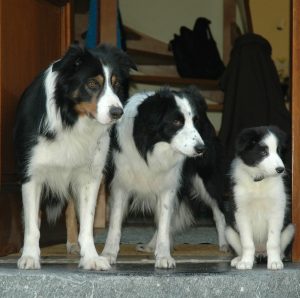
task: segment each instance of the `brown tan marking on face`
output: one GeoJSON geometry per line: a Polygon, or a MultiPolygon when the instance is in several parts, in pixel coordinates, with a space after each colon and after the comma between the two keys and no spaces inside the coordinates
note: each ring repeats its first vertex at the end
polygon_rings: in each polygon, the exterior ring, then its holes
{"type": "Polygon", "coordinates": [[[112,86],[114,86],[117,82],[117,78],[114,74],[113,76],[112,74],[111,81],[112,86]]]}
{"type": "Polygon", "coordinates": [[[95,76],[97,77],[92,78],[99,83],[100,87],[102,87],[104,83],[104,77],[103,76],[99,74],[100,75],[95,76]]]}
{"type": "Polygon", "coordinates": [[[77,104],[76,104],[74,108],[75,110],[79,115],[80,116],[84,116],[86,115],[93,118],[96,118],[97,110],[97,106],[96,102],[81,102],[77,104]]]}

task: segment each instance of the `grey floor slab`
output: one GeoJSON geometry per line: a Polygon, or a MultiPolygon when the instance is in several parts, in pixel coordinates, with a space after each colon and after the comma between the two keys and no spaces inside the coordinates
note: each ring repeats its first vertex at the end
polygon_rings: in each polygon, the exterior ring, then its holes
{"type": "Polygon", "coordinates": [[[79,270],[75,264],[63,265],[44,265],[41,270],[23,271],[16,269],[15,264],[2,264],[0,268],[0,297],[110,297],[252,297],[287,297],[291,298],[300,297],[300,265],[287,263],[284,270],[278,271],[268,271],[265,265],[256,265],[254,270],[242,271],[230,269],[227,262],[218,264],[178,264],[176,269],[168,270],[155,270],[153,265],[119,264],[109,271],[105,272],[98,272],[79,270]]]}
{"type": "MultiPolygon", "coordinates": [[[[188,229],[182,233],[178,233],[175,237],[175,244],[185,243],[194,244],[207,243],[214,244],[218,244],[218,239],[216,229],[215,227],[205,227],[192,227],[188,229]]],[[[155,231],[154,227],[148,226],[127,226],[122,229],[122,233],[121,240],[122,243],[134,244],[139,243],[145,243],[149,242],[155,231]]],[[[100,233],[96,233],[95,238],[95,243],[104,243],[106,238],[107,233],[107,229],[106,229],[100,233]]]]}

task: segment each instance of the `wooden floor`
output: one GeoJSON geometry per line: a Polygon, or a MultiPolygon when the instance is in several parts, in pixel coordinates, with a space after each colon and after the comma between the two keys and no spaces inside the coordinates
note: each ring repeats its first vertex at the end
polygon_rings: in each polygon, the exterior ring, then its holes
{"type": "MultiPolygon", "coordinates": [[[[181,244],[176,246],[172,254],[177,262],[213,262],[228,261],[231,257],[231,253],[226,253],[219,251],[218,245],[206,244],[193,245],[189,244],[181,244]]],[[[41,263],[76,263],[79,259],[79,254],[67,254],[65,244],[59,244],[46,247],[41,249],[41,263]]],[[[118,262],[123,263],[153,262],[153,254],[149,253],[137,252],[134,245],[130,244],[121,244],[118,262]]],[[[5,257],[0,257],[0,263],[15,263],[20,254],[12,254],[5,257]]],[[[98,252],[103,251],[103,244],[98,244],[96,247],[98,252]]]]}

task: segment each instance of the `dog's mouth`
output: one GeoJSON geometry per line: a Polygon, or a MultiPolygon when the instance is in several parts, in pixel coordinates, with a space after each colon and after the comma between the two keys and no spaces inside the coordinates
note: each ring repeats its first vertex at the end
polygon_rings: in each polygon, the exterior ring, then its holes
{"type": "Polygon", "coordinates": [[[204,154],[204,152],[200,152],[202,153],[195,153],[191,156],[197,158],[198,157],[202,157],[204,154]]]}
{"type": "Polygon", "coordinates": [[[260,176],[259,176],[254,177],[253,181],[254,179],[254,182],[258,182],[263,180],[265,177],[262,175],[260,176]]]}

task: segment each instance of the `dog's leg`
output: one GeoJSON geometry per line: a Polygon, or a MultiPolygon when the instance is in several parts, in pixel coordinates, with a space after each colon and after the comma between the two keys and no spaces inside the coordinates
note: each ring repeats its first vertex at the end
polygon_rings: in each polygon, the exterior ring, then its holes
{"type": "Polygon", "coordinates": [[[254,263],[255,249],[252,232],[252,229],[249,221],[246,214],[244,213],[237,213],[236,218],[237,225],[239,229],[242,248],[242,254],[240,260],[238,260],[236,264],[236,268],[241,270],[248,269],[252,269],[254,263]]]}
{"type": "Polygon", "coordinates": [[[93,236],[93,224],[94,218],[95,208],[100,182],[102,177],[98,177],[101,179],[92,178],[87,180],[85,184],[78,185],[78,195],[80,230],[78,239],[80,246],[80,253],[81,257],[79,267],[90,270],[90,269],[97,270],[108,270],[110,266],[106,259],[98,255],[95,246],[93,236]]]}
{"type": "Polygon", "coordinates": [[[171,218],[173,211],[173,207],[175,194],[174,191],[167,191],[159,197],[158,202],[157,212],[158,216],[158,222],[157,241],[156,245],[155,254],[156,259],[155,266],[157,268],[174,268],[176,265],[175,260],[171,257],[170,252],[170,228],[171,218]]]}
{"type": "Polygon", "coordinates": [[[109,226],[107,238],[105,244],[105,246],[101,255],[105,257],[108,260],[110,264],[115,264],[119,250],[120,244],[121,233],[122,223],[123,217],[127,210],[129,195],[122,189],[118,189],[112,188],[111,197],[111,206],[110,204],[111,211],[109,221],[109,226]]]}
{"type": "Polygon", "coordinates": [[[39,183],[33,179],[28,182],[22,185],[22,196],[24,212],[24,244],[21,258],[18,261],[18,267],[21,269],[40,269],[40,254],[39,241],[40,237],[39,222],[39,217],[40,199],[42,187],[39,183]]]}
{"type": "Polygon", "coordinates": [[[282,216],[273,216],[269,219],[267,247],[267,251],[268,261],[267,265],[268,269],[276,270],[284,268],[283,267],[283,263],[281,259],[281,232],[283,220],[283,213],[282,216]]]}
{"type": "Polygon", "coordinates": [[[66,223],[67,237],[67,241],[66,246],[68,255],[69,254],[76,254],[76,255],[80,254],[80,248],[78,244],[78,226],[76,212],[75,208],[74,201],[73,199],[70,199],[67,206],[65,213],[66,223]]]}
{"type": "Polygon", "coordinates": [[[281,233],[280,241],[281,255],[281,259],[283,259],[285,255],[284,254],[287,247],[291,242],[294,236],[295,232],[295,225],[293,224],[289,224],[289,225],[285,227],[285,228],[281,233]]]}
{"type": "Polygon", "coordinates": [[[145,244],[140,244],[136,246],[136,250],[142,252],[146,252],[153,253],[155,249],[156,245],[157,237],[157,232],[156,230],[152,238],[149,243],[145,244]]]}

